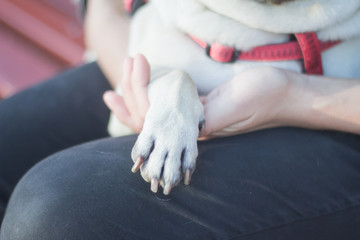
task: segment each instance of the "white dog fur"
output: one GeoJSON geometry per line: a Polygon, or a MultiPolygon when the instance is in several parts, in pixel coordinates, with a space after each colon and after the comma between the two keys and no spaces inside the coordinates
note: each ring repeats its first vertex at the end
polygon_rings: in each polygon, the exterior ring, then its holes
{"type": "MultiPolygon", "coordinates": [[[[178,183],[187,171],[194,172],[197,153],[198,126],[203,120],[203,109],[197,94],[205,94],[244,70],[262,65],[268,65],[298,72],[303,71],[300,61],[266,62],[237,61],[233,64],[215,62],[206,55],[204,50],[187,35],[190,34],[209,43],[216,42],[245,51],[257,46],[289,41],[289,34],[312,31],[316,32],[320,40],[343,40],[340,44],[322,53],[324,75],[349,78],[360,77],[360,0],[347,0],[346,2],[339,0],[298,0],[286,2],[280,5],[267,4],[257,0],[153,0],[139,9],[132,20],[129,51],[130,56],[140,53],[144,54],[150,63],[152,70],[149,91],[150,108],[146,116],[144,126],[132,151],[132,157],[134,161],[140,156],[147,159],[141,168],[141,174],[146,181],[153,179],[160,180],[165,189],[163,193],[168,194],[171,188],[178,183]]],[[[115,117],[111,116],[109,131],[114,137],[130,134],[131,130],[117,121],[115,117]]],[[[117,88],[117,92],[121,94],[121,89],[117,88]]]]}

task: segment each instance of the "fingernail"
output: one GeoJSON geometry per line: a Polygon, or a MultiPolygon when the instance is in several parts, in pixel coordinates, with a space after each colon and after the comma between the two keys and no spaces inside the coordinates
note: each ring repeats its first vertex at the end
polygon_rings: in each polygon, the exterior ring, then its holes
{"type": "Polygon", "coordinates": [[[191,178],[190,171],[188,168],[185,173],[184,182],[185,185],[189,185],[190,183],[191,178]]]}
{"type": "Polygon", "coordinates": [[[103,95],[103,99],[107,106],[112,109],[115,103],[114,98],[114,94],[115,94],[114,92],[109,90],[110,91],[106,91],[103,95]]]}
{"type": "Polygon", "coordinates": [[[159,180],[158,182],[158,180],[153,178],[151,181],[151,191],[155,193],[157,193],[158,189],[159,180]]]}
{"type": "Polygon", "coordinates": [[[136,173],[139,169],[143,161],[143,158],[142,157],[138,157],[133,166],[131,170],[133,173],[136,173]]]}
{"type": "Polygon", "coordinates": [[[105,92],[104,91],[103,98],[105,102],[111,101],[111,97],[112,91],[109,90],[105,92]]]}
{"type": "Polygon", "coordinates": [[[163,191],[164,196],[165,195],[169,195],[171,190],[171,184],[169,183],[168,182],[165,186],[165,187],[163,191]]]}

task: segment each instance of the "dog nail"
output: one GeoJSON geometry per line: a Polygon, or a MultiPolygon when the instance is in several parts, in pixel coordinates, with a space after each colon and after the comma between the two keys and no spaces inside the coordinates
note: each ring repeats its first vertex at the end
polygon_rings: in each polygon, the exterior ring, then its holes
{"type": "Polygon", "coordinates": [[[191,178],[190,171],[188,168],[185,173],[184,182],[185,185],[189,185],[190,183],[191,178]]]}
{"type": "Polygon", "coordinates": [[[151,181],[151,191],[155,193],[157,193],[158,189],[159,180],[158,182],[158,180],[153,178],[151,181]]]}
{"type": "Polygon", "coordinates": [[[163,194],[165,195],[169,195],[171,190],[171,184],[169,183],[167,183],[164,188],[163,194]]]}
{"type": "Polygon", "coordinates": [[[143,162],[143,158],[142,157],[138,157],[133,166],[131,170],[133,173],[136,173],[139,169],[143,162]]]}

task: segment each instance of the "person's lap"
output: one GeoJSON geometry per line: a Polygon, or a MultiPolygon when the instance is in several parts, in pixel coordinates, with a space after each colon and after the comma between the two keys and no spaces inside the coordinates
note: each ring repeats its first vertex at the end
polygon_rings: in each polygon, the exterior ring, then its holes
{"type": "Polygon", "coordinates": [[[39,164],[29,172],[16,188],[8,209],[4,226],[4,239],[13,234],[11,239],[279,239],[357,239],[360,235],[359,225],[360,205],[360,181],[359,138],[353,135],[330,132],[318,132],[289,128],[282,128],[255,132],[235,137],[219,139],[199,143],[199,152],[198,167],[189,186],[181,185],[173,189],[170,196],[151,193],[149,184],[143,181],[139,174],[131,174],[130,150],[137,136],[100,140],[72,148],[54,155],[39,164]]]}
{"type": "Polygon", "coordinates": [[[106,128],[109,112],[102,100],[102,93],[111,88],[96,63],[92,63],[66,72],[0,102],[0,224],[2,219],[5,206],[11,192],[17,182],[25,172],[37,162],[55,152],[77,144],[107,136],[106,128]]]}
{"type": "MultiPolygon", "coordinates": [[[[71,148],[50,156],[30,170],[18,185],[12,196],[1,230],[0,239],[182,239],[358,239],[360,232],[358,228],[360,221],[360,136],[342,133],[314,131],[292,128],[279,128],[250,133],[238,136],[199,142],[199,155],[197,167],[190,186],[178,185],[167,198],[160,193],[153,194],[148,183],[144,182],[139,174],[131,173],[130,150],[137,136],[102,139],[71,148]]],[[[16,159],[11,163],[0,157],[0,178],[11,180],[7,191],[1,186],[1,192],[10,192],[12,185],[25,171],[42,158],[59,150],[84,142],[105,137],[106,122],[109,112],[101,102],[101,93],[109,88],[98,68],[91,65],[84,68],[91,76],[87,87],[85,79],[79,80],[84,75],[75,75],[78,70],[60,78],[79,82],[68,87],[59,83],[59,79],[31,90],[26,94],[13,99],[0,107],[12,113],[6,120],[0,120],[0,127],[8,133],[1,140],[11,151],[7,150],[7,159],[16,159]],[[25,122],[19,133],[1,123],[10,123],[15,114],[8,110],[10,105],[26,112],[20,114],[25,122]],[[23,103],[24,99],[34,101],[28,109],[15,105],[23,103]],[[65,100],[55,106],[51,105],[50,99],[65,100]],[[21,168],[10,176],[6,169],[16,169],[21,168]],[[37,115],[33,112],[41,106],[43,114],[37,115]],[[40,134],[35,142],[30,134],[40,134]],[[52,111],[54,106],[58,108],[59,115],[52,111]],[[29,117],[40,117],[28,123],[29,117]],[[39,99],[44,99],[45,103],[40,104],[39,99]]]]}

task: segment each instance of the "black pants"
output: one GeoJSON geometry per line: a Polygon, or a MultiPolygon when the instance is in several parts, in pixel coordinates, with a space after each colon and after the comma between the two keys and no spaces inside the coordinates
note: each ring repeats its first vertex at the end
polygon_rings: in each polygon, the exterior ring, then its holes
{"type": "Polygon", "coordinates": [[[277,128],[203,142],[199,142],[199,159],[190,186],[178,185],[167,198],[162,193],[152,194],[150,187],[138,174],[131,173],[130,150],[137,137],[107,138],[106,126],[109,113],[101,99],[101,95],[109,86],[95,63],[69,72],[17,95],[0,103],[0,208],[2,212],[8,203],[1,229],[0,240],[32,239],[36,240],[49,239],[102,239],[300,239],[360,239],[360,136],[333,131],[315,131],[293,128],[277,128]],[[15,184],[26,173],[13,191],[15,184]],[[13,190],[9,203],[9,195],[13,190]]]}

